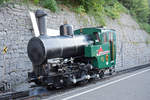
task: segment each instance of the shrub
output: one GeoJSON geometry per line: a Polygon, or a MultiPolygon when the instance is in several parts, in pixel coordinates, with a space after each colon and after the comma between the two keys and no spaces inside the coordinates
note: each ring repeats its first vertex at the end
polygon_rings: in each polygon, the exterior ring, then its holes
{"type": "Polygon", "coordinates": [[[6,0],[0,0],[0,4],[1,4],[6,0]]]}
{"type": "Polygon", "coordinates": [[[140,23],[139,21],[140,28],[144,29],[146,32],[150,33],[150,25],[147,23],[140,23]]]}
{"type": "Polygon", "coordinates": [[[33,0],[34,4],[37,4],[35,5],[39,4],[39,0],[34,0],[34,2],[33,0]]]}
{"type": "Polygon", "coordinates": [[[79,14],[84,15],[86,11],[83,6],[80,6],[73,8],[73,12],[74,11],[79,14]]]}
{"type": "Polygon", "coordinates": [[[54,12],[56,12],[58,9],[57,4],[55,0],[41,0],[43,7],[47,8],[54,12]]]}
{"type": "Polygon", "coordinates": [[[137,18],[138,20],[138,21],[142,22],[146,22],[147,23],[149,18],[150,10],[148,3],[148,0],[120,0],[118,1],[122,2],[122,4],[130,10],[131,14],[137,18]]]}
{"type": "MultiPolygon", "coordinates": [[[[90,15],[94,16],[97,22],[98,22],[102,25],[105,25],[105,16],[109,16],[110,18],[115,19],[120,17],[120,13],[127,11],[117,0],[75,0],[75,4],[77,4],[83,7],[81,8],[84,9],[86,13],[88,13],[90,15]]],[[[75,9],[79,12],[81,10],[79,9],[75,9]]]]}

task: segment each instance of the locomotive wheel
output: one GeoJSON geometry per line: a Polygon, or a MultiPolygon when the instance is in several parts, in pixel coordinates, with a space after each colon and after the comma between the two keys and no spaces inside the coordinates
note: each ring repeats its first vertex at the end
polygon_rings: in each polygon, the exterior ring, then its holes
{"type": "Polygon", "coordinates": [[[35,84],[38,85],[42,85],[42,83],[38,81],[35,81],[35,84]]]}
{"type": "Polygon", "coordinates": [[[83,85],[88,83],[88,80],[84,80],[77,83],[79,85],[83,85]]]}
{"type": "Polygon", "coordinates": [[[54,87],[57,89],[63,88],[64,81],[62,77],[60,76],[61,77],[57,77],[55,78],[54,87]]]}
{"type": "Polygon", "coordinates": [[[109,71],[109,75],[112,75],[113,72],[115,72],[115,67],[114,66],[110,68],[109,71]]]}
{"type": "Polygon", "coordinates": [[[56,89],[52,86],[47,86],[46,88],[49,90],[54,90],[56,89]]]}
{"type": "MultiPolygon", "coordinates": [[[[85,79],[81,81],[80,81],[76,84],[81,85],[88,83],[88,81],[89,80],[85,79]]],[[[86,73],[88,72],[83,71],[81,73],[81,77],[82,77],[88,74],[86,73]]]]}
{"type": "Polygon", "coordinates": [[[104,71],[100,71],[99,76],[101,78],[105,77],[104,76],[104,71]]]}
{"type": "Polygon", "coordinates": [[[113,72],[115,72],[115,66],[112,67],[113,72]]]}
{"type": "Polygon", "coordinates": [[[72,84],[72,82],[70,82],[70,78],[66,77],[65,79],[64,77],[64,85],[63,83],[64,87],[68,87],[67,88],[71,86],[72,84]]]}
{"type": "Polygon", "coordinates": [[[112,69],[110,67],[109,71],[109,75],[112,75],[112,69]]]}

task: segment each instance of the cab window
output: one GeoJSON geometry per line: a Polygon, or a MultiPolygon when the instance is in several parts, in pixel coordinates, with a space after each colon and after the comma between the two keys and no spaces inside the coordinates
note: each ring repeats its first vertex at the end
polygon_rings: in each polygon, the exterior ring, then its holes
{"type": "Polygon", "coordinates": [[[101,42],[98,32],[94,32],[94,33],[96,37],[96,42],[101,42]]]}

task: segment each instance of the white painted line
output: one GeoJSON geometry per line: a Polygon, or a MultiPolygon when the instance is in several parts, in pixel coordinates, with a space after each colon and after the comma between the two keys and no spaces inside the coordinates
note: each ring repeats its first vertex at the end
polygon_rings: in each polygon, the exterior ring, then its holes
{"type": "Polygon", "coordinates": [[[150,71],[150,69],[146,69],[146,70],[139,72],[136,73],[125,77],[111,82],[105,84],[94,88],[80,93],[67,97],[61,100],[68,100],[79,96],[85,94],[96,90],[110,85],[114,84],[123,80],[125,80],[134,76],[141,74],[145,72],[150,71]]]}
{"type": "Polygon", "coordinates": [[[90,87],[84,87],[79,89],[78,89],[67,92],[63,93],[64,94],[59,94],[55,96],[49,97],[51,98],[43,99],[41,100],[52,100],[57,97],[59,96],[59,97],[69,94],[79,91],[85,90],[89,88],[90,87]]]}

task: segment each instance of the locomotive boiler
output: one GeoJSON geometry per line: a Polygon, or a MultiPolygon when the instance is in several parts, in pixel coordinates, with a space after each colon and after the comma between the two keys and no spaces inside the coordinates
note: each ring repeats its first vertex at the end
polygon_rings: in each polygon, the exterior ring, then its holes
{"type": "Polygon", "coordinates": [[[85,46],[92,43],[90,36],[86,35],[69,36],[56,36],[51,37],[44,35],[43,36],[35,37],[30,40],[28,44],[28,54],[30,59],[34,65],[39,65],[45,63],[47,59],[58,58],[67,58],[72,57],[83,56],[84,54],[84,46],[85,46]]]}
{"type": "Polygon", "coordinates": [[[37,11],[36,13],[37,19],[39,24],[38,24],[41,35],[38,37],[34,37],[29,41],[27,49],[28,53],[28,55],[33,65],[33,71],[28,73],[29,81],[30,82],[34,82],[39,85],[58,88],[78,83],[83,83],[88,82],[89,79],[96,78],[102,78],[104,75],[104,73],[107,69],[111,73],[115,66],[116,58],[116,40],[115,31],[110,29],[98,28],[84,28],[73,31],[73,29],[71,25],[65,24],[60,26],[60,36],[50,36],[46,35],[46,30],[45,13],[41,11],[37,11]]]}

